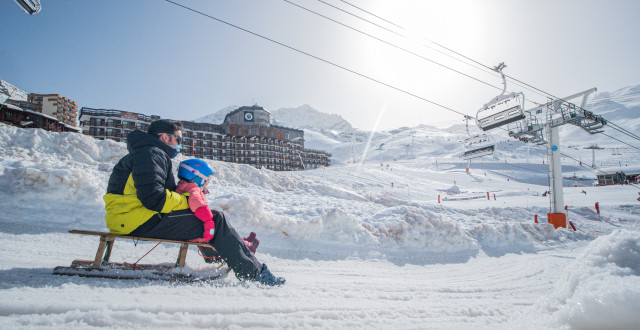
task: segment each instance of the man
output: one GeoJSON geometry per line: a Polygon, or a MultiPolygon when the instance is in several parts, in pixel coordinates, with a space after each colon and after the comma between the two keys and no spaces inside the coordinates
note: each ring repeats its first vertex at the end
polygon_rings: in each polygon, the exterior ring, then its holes
{"type": "MultiPolygon", "coordinates": [[[[109,179],[107,193],[104,197],[106,213],[105,219],[110,232],[116,234],[177,240],[190,240],[202,238],[204,233],[203,221],[196,217],[189,207],[187,195],[175,192],[176,186],[171,159],[177,155],[182,147],[182,127],[180,123],[158,120],[151,123],[147,133],[137,130],[130,133],[127,138],[127,146],[129,153],[116,164],[109,179]]],[[[270,285],[280,285],[285,283],[284,278],[274,276],[265,265],[259,262],[230,224],[226,220],[222,213],[213,211],[213,220],[215,227],[213,237],[209,242],[233,270],[240,280],[253,280],[270,285]]]]}

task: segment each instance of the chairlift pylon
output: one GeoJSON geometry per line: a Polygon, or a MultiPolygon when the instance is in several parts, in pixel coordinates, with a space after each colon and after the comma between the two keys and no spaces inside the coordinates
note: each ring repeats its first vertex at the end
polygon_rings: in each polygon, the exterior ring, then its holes
{"type": "Polygon", "coordinates": [[[474,119],[465,115],[466,126],[466,130],[469,137],[463,141],[463,155],[460,157],[465,160],[481,157],[493,154],[495,149],[495,144],[491,138],[485,134],[477,135],[479,134],[473,135],[469,132],[468,123],[469,119],[474,119]]]}
{"type": "Polygon", "coordinates": [[[506,66],[503,62],[494,68],[494,71],[499,72],[503,80],[503,90],[501,94],[495,97],[483,106],[476,114],[476,123],[481,130],[485,131],[505,125],[525,118],[524,109],[525,98],[522,92],[517,93],[513,92],[505,95],[506,91],[506,78],[502,71],[506,66]]]}

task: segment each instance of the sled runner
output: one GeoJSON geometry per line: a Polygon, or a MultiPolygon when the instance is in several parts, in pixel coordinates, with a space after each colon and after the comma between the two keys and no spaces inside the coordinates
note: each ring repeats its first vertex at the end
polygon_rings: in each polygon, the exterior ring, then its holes
{"type": "Polygon", "coordinates": [[[221,279],[228,274],[231,268],[222,269],[227,264],[223,262],[219,265],[209,270],[197,271],[184,268],[187,252],[190,245],[212,248],[208,243],[201,243],[163,239],[135,237],[92,231],[70,230],[69,233],[87,235],[100,236],[100,242],[94,260],[74,260],[69,267],[59,266],[54,269],[53,274],[60,275],[122,279],[143,279],[177,281],[191,282],[221,279]],[[116,238],[128,239],[144,241],[150,241],[180,244],[179,253],[175,264],[167,263],[160,264],[114,263],[109,261],[112,249],[116,238]]]}

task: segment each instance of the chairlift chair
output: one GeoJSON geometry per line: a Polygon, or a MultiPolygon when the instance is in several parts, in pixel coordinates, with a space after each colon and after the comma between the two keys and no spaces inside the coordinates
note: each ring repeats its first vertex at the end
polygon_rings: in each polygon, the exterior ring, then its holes
{"type": "Polygon", "coordinates": [[[487,103],[477,112],[476,119],[476,123],[481,130],[485,131],[505,125],[525,118],[524,109],[525,98],[522,92],[517,93],[513,92],[505,95],[506,89],[506,78],[502,71],[502,69],[507,66],[503,63],[502,63],[493,69],[500,74],[503,80],[503,90],[501,94],[495,97],[487,103]]]}
{"type": "Polygon", "coordinates": [[[468,127],[468,121],[472,117],[465,116],[466,124],[466,130],[469,137],[463,141],[463,155],[460,157],[465,160],[481,157],[493,154],[495,149],[495,144],[491,138],[485,134],[477,135],[470,135],[468,127]]]}
{"type": "Polygon", "coordinates": [[[14,2],[20,6],[26,13],[32,15],[38,13],[41,9],[41,5],[39,0],[14,0],[14,2]]]}
{"type": "Polygon", "coordinates": [[[463,148],[464,150],[463,154],[461,158],[465,160],[481,157],[494,154],[495,148],[495,144],[488,136],[483,134],[468,138],[463,142],[464,144],[463,148]]]}

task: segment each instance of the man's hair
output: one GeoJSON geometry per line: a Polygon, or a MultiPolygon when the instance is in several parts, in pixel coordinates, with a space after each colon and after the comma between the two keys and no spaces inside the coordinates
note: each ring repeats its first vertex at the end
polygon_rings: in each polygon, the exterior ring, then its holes
{"type": "Polygon", "coordinates": [[[151,123],[148,128],[148,133],[156,137],[162,133],[173,134],[177,131],[183,131],[182,123],[178,122],[166,120],[156,120],[151,123]]]}

